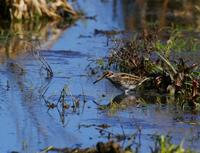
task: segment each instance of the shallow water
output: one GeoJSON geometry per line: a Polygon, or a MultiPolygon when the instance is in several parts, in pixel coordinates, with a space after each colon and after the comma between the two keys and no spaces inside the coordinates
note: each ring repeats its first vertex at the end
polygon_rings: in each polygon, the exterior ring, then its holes
{"type": "MultiPolygon", "coordinates": [[[[186,145],[194,149],[200,151],[200,114],[184,113],[179,109],[172,105],[173,101],[168,105],[160,103],[158,99],[149,98],[148,105],[135,105],[134,103],[138,95],[127,97],[128,101],[133,103],[124,109],[103,111],[96,108],[98,108],[94,101],[103,104],[107,104],[114,97],[122,93],[105,79],[94,85],[93,82],[97,77],[96,75],[88,75],[88,71],[87,66],[91,61],[107,55],[111,44],[109,41],[111,36],[100,34],[94,35],[95,29],[106,30],[126,30],[134,32],[147,26],[143,18],[145,14],[142,8],[146,6],[141,3],[133,2],[128,0],[124,1],[116,0],[109,1],[98,0],[94,1],[88,0],[80,0],[76,6],[84,11],[89,16],[95,16],[95,20],[91,19],[80,19],[66,29],[62,29],[56,30],[52,28],[47,28],[45,34],[34,32],[33,36],[41,38],[41,48],[40,55],[46,59],[55,73],[52,79],[46,79],[46,73],[42,71],[40,62],[30,53],[20,53],[19,48],[17,53],[12,53],[2,52],[0,70],[0,120],[1,126],[0,135],[1,139],[0,148],[0,152],[9,152],[14,151],[31,153],[40,151],[40,150],[52,145],[58,147],[75,147],[77,146],[86,147],[94,145],[97,141],[108,141],[108,130],[113,137],[118,134],[123,135],[123,131],[129,136],[136,133],[137,136],[133,146],[137,146],[141,143],[141,152],[147,152],[152,144],[152,136],[155,134],[169,134],[173,136],[173,142],[178,143],[183,139],[186,145]],[[48,110],[44,101],[41,96],[44,91],[45,87],[49,87],[44,97],[51,102],[57,102],[64,85],[68,87],[70,95],[66,99],[70,106],[70,108],[63,112],[61,108],[48,110]],[[73,110],[73,97],[79,100],[79,107],[73,110]],[[101,124],[106,124],[111,126],[100,134],[101,124]],[[17,63],[18,66],[13,68],[12,63],[17,63]],[[132,4],[134,9],[128,9],[132,4]],[[20,73],[22,67],[25,72],[20,73]],[[138,134],[138,129],[142,130],[138,134]]],[[[160,9],[155,9],[156,12],[150,13],[152,20],[157,20],[160,9]]],[[[160,26],[168,25],[169,20],[161,20],[160,26]]],[[[124,146],[130,143],[126,141],[124,146]]],[[[160,5],[151,7],[158,8],[160,5]]]]}

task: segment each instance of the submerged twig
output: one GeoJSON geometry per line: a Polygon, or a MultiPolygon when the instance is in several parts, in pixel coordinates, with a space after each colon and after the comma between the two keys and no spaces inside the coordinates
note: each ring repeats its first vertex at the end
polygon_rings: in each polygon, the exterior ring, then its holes
{"type": "Polygon", "coordinates": [[[39,51],[37,50],[32,50],[33,54],[37,60],[38,59],[42,64],[42,67],[46,70],[47,74],[47,78],[49,79],[53,77],[53,71],[49,64],[48,63],[45,59],[44,57],[40,56],[39,51]]]}

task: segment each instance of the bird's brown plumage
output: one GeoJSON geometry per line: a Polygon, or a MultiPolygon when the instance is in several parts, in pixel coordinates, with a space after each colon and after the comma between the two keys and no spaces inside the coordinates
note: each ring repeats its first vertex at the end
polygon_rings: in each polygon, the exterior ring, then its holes
{"type": "Polygon", "coordinates": [[[123,89],[128,90],[134,89],[139,85],[140,85],[149,78],[144,78],[134,75],[126,73],[115,73],[111,71],[105,71],[103,75],[98,79],[93,83],[95,83],[103,79],[104,78],[106,78],[112,82],[113,84],[118,86],[123,89]]]}

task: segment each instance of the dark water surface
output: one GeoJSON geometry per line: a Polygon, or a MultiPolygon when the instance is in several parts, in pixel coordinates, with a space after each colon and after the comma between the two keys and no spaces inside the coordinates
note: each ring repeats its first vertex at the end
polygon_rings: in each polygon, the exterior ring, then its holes
{"type": "MultiPolygon", "coordinates": [[[[95,34],[95,29],[104,30],[125,30],[133,32],[140,30],[148,26],[147,22],[159,22],[159,26],[169,25],[169,21],[178,22],[183,25],[192,23],[192,25],[199,28],[197,21],[199,17],[191,11],[189,0],[187,16],[182,17],[180,12],[176,10],[178,3],[169,9],[165,8],[165,4],[159,0],[155,5],[147,3],[143,1],[119,0],[79,0],[76,7],[84,11],[88,16],[95,17],[94,19],[80,19],[66,29],[64,28],[58,29],[54,28],[54,24],[49,24],[44,29],[42,25],[33,32],[32,38],[40,38],[42,48],[40,55],[46,59],[53,69],[54,75],[52,80],[45,79],[45,73],[40,73],[41,64],[30,54],[21,53],[20,49],[22,50],[19,43],[12,39],[8,45],[2,41],[1,49],[0,82],[0,153],[15,151],[29,153],[39,152],[42,149],[52,145],[58,147],[86,147],[94,145],[97,141],[107,141],[108,131],[114,135],[123,134],[123,130],[128,137],[137,132],[140,128],[142,133],[138,133],[134,146],[138,146],[141,142],[141,152],[145,152],[150,151],[149,146],[153,144],[152,135],[157,134],[169,134],[173,136],[173,142],[178,143],[183,139],[187,147],[200,151],[200,117],[199,113],[183,113],[180,109],[173,106],[173,99],[167,106],[157,102],[160,100],[153,98],[147,98],[150,104],[144,107],[135,105],[134,102],[136,98],[134,95],[126,98],[133,103],[125,109],[105,111],[99,110],[93,101],[100,103],[109,103],[110,100],[122,92],[115,88],[111,83],[106,80],[101,81],[94,85],[93,82],[97,76],[89,76],[87,66],[92,60],[108,55],[110,46],[110,36],[99,34],[95,34]],[[71,107],[73,102],[73,97],[79,100],[79,106],[75,111],[72,107],[63,112],[60,108],[56,109],[51,109],[47,112],[48,109],[40,94],[44,92],[44,87],[49,86],[45,96],[51,102],[56,102],[65,84],[68,88],[71,96],[67,96],[67,101],[71,107]],[[104,135],[98,131],[101,124],[106,124],[110,127],[104,130],[104,135]],[[7,51],[9,45],[14,49],[11,52],[7,51]],[[182,24],[182,18],[186,21],[182,24]],[[25,70],[22,74],[21,69],[25,70]],[[15,63],[14,69],[12,63],[15,63]]],[[[25,29],[15,28],[20,33],[29,32],[29,26],[25,29]]],[[[169,1],[169,6],[173,4],[169,1]]],[[[125,145],[130,143],[126,141],[125,145]]],[[[25,46],[22,42],[21,46],[25,46]]]]}

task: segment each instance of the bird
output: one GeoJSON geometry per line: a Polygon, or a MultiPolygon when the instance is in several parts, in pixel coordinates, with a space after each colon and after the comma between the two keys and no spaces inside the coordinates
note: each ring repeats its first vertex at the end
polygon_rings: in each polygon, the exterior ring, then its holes
{"type": "Polygon", "coordinates": [[[107,79],[116,86],[125,91],[126,94],[128,94],[128,92],[134,90],[138,87],[142,85],[145,81],[149,80],[149,78],[145,77],[147,78],[142,77],[127,73],[123,73],[117,72],[116,73],[111,71],[105,71],[102,76],[97,79],[97,80],[92,83],[95,84],[99,81],[105,78],[107,79]]]}

